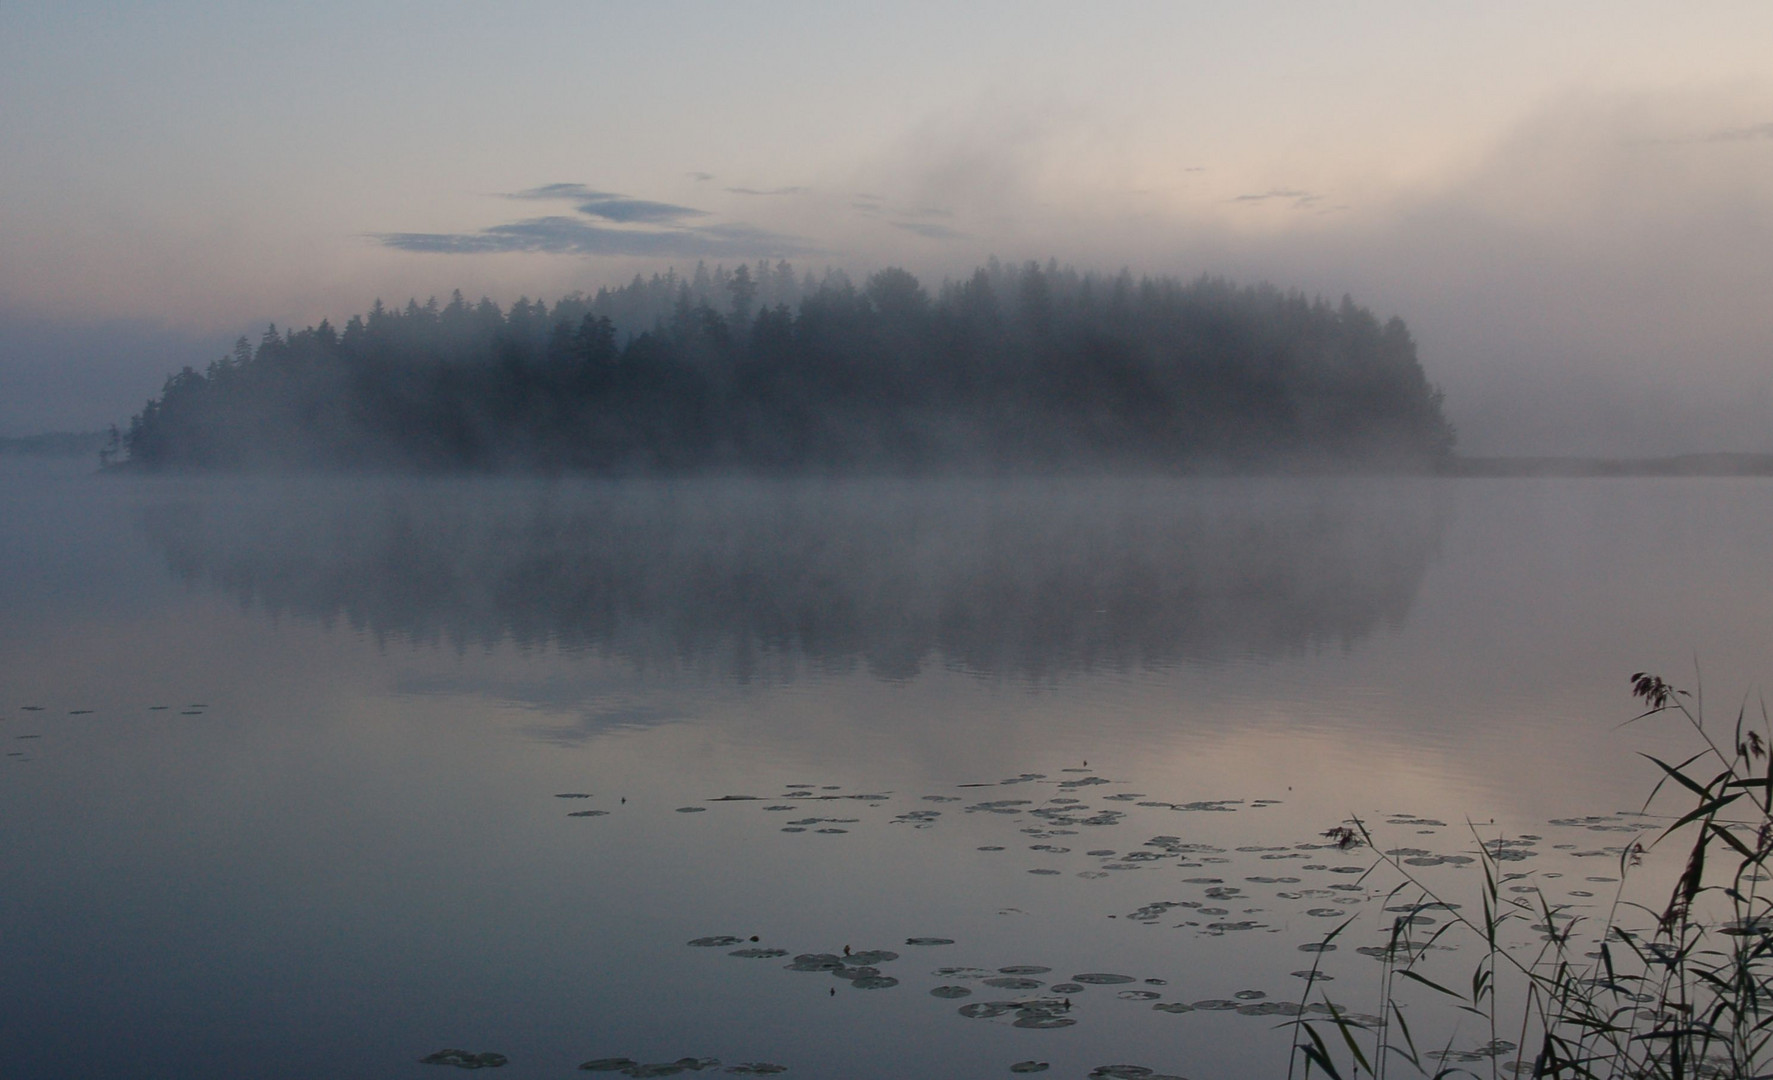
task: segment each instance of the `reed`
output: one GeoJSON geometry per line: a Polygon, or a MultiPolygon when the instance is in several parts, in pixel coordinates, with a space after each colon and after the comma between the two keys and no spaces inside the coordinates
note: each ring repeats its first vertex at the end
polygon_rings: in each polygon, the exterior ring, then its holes
{"type": "MultiPolygon", "coordinates": [[[[1763,701],[1752,718],[1746,702],[1738,709],[1728,743],[1706,721],[1701,697],[1645,672],[1631,675],[1632,695],[1643,707],[1627,724],[1658,716],[1688,727],[1696,752],[1673,764],[1645,753],[1660,775],[1643,808],[1664,826],[1641,833],[1620,851],[1616,893],[1599,919],[1551,903],[1541,892],[1532,899],[1504,894],[1498,856],[1505,848],[1471,828],[1483,883],[1472,909],[1454,904],[1402,858],[1382,852],[1366,822],[1354,818],[1328,833],[1340,845],[1369,847],[1375,854],[1367,879],[1392,882],[1384,907],[1394,916],[1381,945],[1367,950],[1381,961],[1376,1014],[1364,1015],[1330,999],[1310,977],[1291,1028],[1294,1044],[1288,1075],[1384,1079],[1394,1068],[1425,1076],[1585,1078],[1627,1080],[1773,1077],[1773,899],[1762,887],[1773,848],[1773,756],[1769,755],[1769,715],[1763,701]],[[1665,846],[1686,854],[1663,903],[1647,904],[1626,898],[1650,853],[1665,846]],[[1471,1049],[1421,1048],[1409,1020],[1437,1022],[1473,1017],[1489,1040],[1471,1049]],[[1432,977],[1424,959],[1453,941],[1480,949],[1467,978],[1432,977]],[[1418,917],[1435,916],[1431,932],[1418,917]]],[[[1651,880],[1630,895],[1663,895],[1651,880]]],[[[1323,938],[1329,945],[1349,929],[1350,919],[1323,938]]]]}

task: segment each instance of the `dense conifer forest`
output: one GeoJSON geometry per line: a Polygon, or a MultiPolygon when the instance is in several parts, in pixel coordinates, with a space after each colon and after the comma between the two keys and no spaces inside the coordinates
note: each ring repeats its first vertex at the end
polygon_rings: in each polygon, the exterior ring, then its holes
{"type": "Polygon", "coordinates": [[[1338,305],[1266,285],[1101,275],[994,262],[930,295],[909,272],[888,268],[857,286],[839,272],[797,278],[786,262],[660,276],[555,302],[415,302],[297,331],[267,330],[256,347],[242,337],[231,356],[173,375],[121,435],[112,455],[130,467],[580,471],[604,474],[730,470],[910,472],[1095,468],[1178,470],[1255,468],[1310,463],[1341,467],[1425,468],[1449,455],[1454,437],[1402,320],[1383,321],[1345,297],[1338,305]]]}

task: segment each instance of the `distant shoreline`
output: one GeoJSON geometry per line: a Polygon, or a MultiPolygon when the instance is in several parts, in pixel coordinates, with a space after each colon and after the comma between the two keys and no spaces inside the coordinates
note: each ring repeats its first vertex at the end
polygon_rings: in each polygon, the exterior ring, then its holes
{"type": "MultiPolygon", "coordinates": [[[[1773,477],[1773,453],[1712,452],[1650,457],[1519,456],[1451,457],[1426,470],[1426,474],[1457,479],[1705,477],[1773,477]]],[[[105,443],[109,433],[99,432],[58,432],[19,437],[0,436],[0,456],[67,458],[95,456],[105,443]]],[[[1240,476],[1311,475],[1319,470],[1281,467],[1228,467],[1222,464],[1217,468],[1180,471],[1172,475],[1240,476]]],[[[1344,465],[1323,471],[1323,475],[1407,475],[1414,471],[1344,465]]],[[[198,469],[194,472],[232,472],[236,469],[198,469]]],[[[123,464],[113,471],[136,471],[123,464]]],[[[526,470],[513,470],[511,475],[527,475],[526,470]]],[[[463,470],[463,474],[484,474],[477,470],[463,470]]],[[[415,475],[437,475],[436,471],[423,471],[415,475]]]]}
{"type": "Polygon", "coordinates": [[[1773,453],[1696,453],[1670,456],[1638,458],[1551,456],[1495,457],[1453,457],[1441,463],[1436,470],[1439,475],[1463,478],[1599,477],[1773,477],[1773,453]]]}
{"type": "Polygon", "coordinates": [[[51,432],[19,437],[0,436],[0,455],[9,455],[62,458],[96,457],[110,436],[109,432],[102,430],[89,432],[51,432]]]}

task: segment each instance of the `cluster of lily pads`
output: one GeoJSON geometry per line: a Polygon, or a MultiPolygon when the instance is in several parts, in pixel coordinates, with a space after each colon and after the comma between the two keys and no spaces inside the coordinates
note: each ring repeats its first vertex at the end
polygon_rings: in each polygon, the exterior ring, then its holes
{"type": "Polygon", "coordinates": [[[494,1052],[483,1052],[477,1053],[455,1048],[445,1048],[419,1059],[420,1064],[437,1065],[445,1065],[468,1069],[493,1068],[502,1067],[508,1063],[508,1059],[505,1055],[494,1052]]]}
{"type": "MultiPolygon", "coordinates": [[[[1164,801],[1136,792],[1112,790],[1122,784],[1079,768],[1058,776],[1027,772],[998,782],[956,785],[966,789],[1021,787],[1023,791],[990,798],[943,793],[915,796],[924,806],[890,813],[884,823],[921,830],[938,829],[958,816],[1005,822],[1025,840],[976,846],[984,855],[1025,851],[1043,862],[1027,872],[1048,878],[1066,871],[1086,880],[1167,868],[1193,873],[1152,879],[1165,893],[1135,909],[1107,915],[1135,925],[1168,926],[1208,938],[1246,932],[1299,933],[1299,919],[1322,919],[1325,930],[1296,945],[1315,959],[1312,967],[1290,973],[1306,985],[1291,995],[1244,987],[1224,997],[1182,1000],[1171,993],[1164,978],[1090,971],[1049,982],[1047,966],[1020,963],[991,967],[935,966],[929,996],[954,1002],[958,1016],[1028,1030],[1061,1030],[1080,1023],[1083,1003],[1107,996],[1169,1014],[1212,1013],[1303,1019],[1332,1013],[1320,985],[1336,981],[1323,956],[1346,946],[1356,955],[1388,962],[1455,945],[1435,943],[1434,928],[1459,914],[1457,903],[1382,903],[1367,881],[1372,854],[1354,850],[1341,828],[1309,841],[1232,848],[1169,831],[1118,844],[1093,839],[1125,832],[1141,813],[1241,813],[1279,805],[1275,799],[1164,801]],[[1369,913],[1378,944],[1328,940],[1331,932],[1361,912],[1369,913]],[[1391,936],[1395,926],[1421,932],[1427,940],[1391,936]],[[1027,789],[1049,787],[1044,800],[1027,789]]],[[[1583,886],[1617,884],[1617,876],[1596,873],[1580,880],[1553,869],[1531,870],[1542,854],[1614,862],[1625,852],[1625,841],[1554,842],[1548,835],[1469,838],[1452,851],[1427,846],[1391,847],[1384,854],[1413,869],[1436,873],[1471,871],[1482,858],[1521,869],[1499,869],[1500,888],[1519,906],[1536,912],[1533,928],[1547,936],[1569,936],[1583,906],[1607,902],[1583,886]]],[[[913,977],[891,966],[901,955],[886,949],[799,952],[735,935],[720,934],[692,939],[691,946],[727,949],[735,959],[779,960],[787,971],[825,974],[858,990],[890,990],[913,977]]],[[[788,819],[781,832],[839,834],[903,796],[889,791],[846,792],[834,785],[791,784],[775,796],[723,795],[679,812],[704,812],[716,805],[758,804],[767,815],[810,810],[813,804],[841,803],[853,816],[819,815],[788,819]]],[[[1623,813],[1550,821],[1549,826],[1578,841],[1584,833],[1637,833],[1646,825],[1640,814],[1623,813]]],[[[1434,838],[1446,836],[1447,822],[1413,813],[1376,815],[1388,828],[1434,838]]],[[[1139,1065],[1107,1065],[1090,1074],[1111,1080],[1163,1080],[1164,1074],[1139,1065]]],[[[1512,1050],[1499,1042],[1440,1054],[1448,1063],[1483,1060],[1512,1050]]],[[[1335,1006],[1341,1020],[1381,1028],[1383,1018],[1335,1006]]],[[[912,937],[907,948],[953,945],[951,937],[912,937]]],[[[1048,1064],[1031,1059],[1010,1067],[1013,1072],[1041,1072],[1048,1064]]]]}
{"type": "Polygon", "coordinates": [[[615,1072],[629,1077],[644,1078],[672,1076],[684,1073],[720,1069],[727,1074],[748,1075],[773,1075],[787,1071],[787,1066],[766,1062],[748,1062],[722,1067],[718,1058],[706,1057],[702,1058],[686,1057],[669,1062],[642,1063],[628,1057],[610,1057],[587,1061],[577,1066],[581,1070],[596,1072],[615,1072]]]}
{"type": "MultiPolygon", "coordinates": [[[[179,714],[187,716],[202,716],[209,707],[208,704],[199,703],[185,706],[179,714]]],[[[25,750],[5,751],[5,757],[22,762],[30,761],[31,755],[25,750]]],[[[15,741],[34,741],[43,738],[42,732],[15,733],[13,737],[15,741]]],[[[32,704],[19,706],[19,711],[23,713],[40,714],[48,711],[46,706],[32,704]]],[[[77,708],[66,710],[66,715],[73,717],[93,715],[97,710],[90,708],[77,708]]],[[[171,706],[163,705],[146,706],[148,712],[170,711],[171,706]]],[[[0,715],[0,722],[8,718],[0,715]]]]}

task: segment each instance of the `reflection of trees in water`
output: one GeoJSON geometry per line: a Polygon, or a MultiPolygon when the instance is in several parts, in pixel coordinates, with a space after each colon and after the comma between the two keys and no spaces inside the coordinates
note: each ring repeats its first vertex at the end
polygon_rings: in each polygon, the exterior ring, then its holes
{"type": "Polygon", "coordinates": [[[883,678],[910,677],[932,662],[984,673],[1040,677],[1096,668],[1125,669],[1196,659],[1283,656],[1326,645],[1345,645],[1403,620],[1438,542],[1442,521],[1427,483],[1370,481],[700,481],[549,484],[449,481],[398,484],[290,482],[255,492],[149,509],[143,523],[178,577],[208,585],[273,615],[344,621],[369,632],[461,647],[506,640],[746,677],[807,664],[835,670],[861,663],[883,678]]]}

